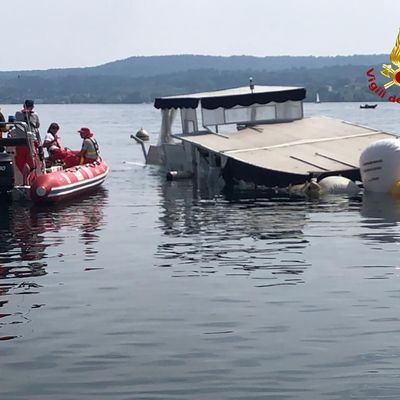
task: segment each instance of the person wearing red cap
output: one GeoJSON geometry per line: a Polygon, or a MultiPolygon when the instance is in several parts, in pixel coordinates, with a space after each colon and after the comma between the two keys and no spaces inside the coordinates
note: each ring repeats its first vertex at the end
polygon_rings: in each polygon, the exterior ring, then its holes
{"type": "Polygon", "coordinates": [[[81,150],[77,154],[77,158],[78,156],[81,164],[91,163],[98,159],[99,155],[99,147],[96,140],[94,139],[93,134],[88,127],[83,127],[78,131],[83,141],[81,150]]]}

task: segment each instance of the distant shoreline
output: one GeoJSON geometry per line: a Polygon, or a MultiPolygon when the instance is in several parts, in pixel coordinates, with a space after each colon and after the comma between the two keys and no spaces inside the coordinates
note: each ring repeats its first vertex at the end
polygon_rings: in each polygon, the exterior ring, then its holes
{"type": "Polygon", "coordinates": [[[250,75],[256,85],[300,86],[306,88],[308,101],[313,101],[318,92],[321,102],[375,102],[376,96],[368,88],[365,72],[374,65],[378,69],[383,63],[389,63],[389,56],[384,54],[325,57],[304,56],[300,57],[284,56],[263,57],[241,56],[224,57],[189,55],[143,57],[132,57],[93,67],[40,70],[36,71],[0,71],[0,104],[20,104],[27,98],[34,98],[36,103],[61,104],[135,104],[150,103],[158,97],[217,90],[247,85],[250,75]]]}

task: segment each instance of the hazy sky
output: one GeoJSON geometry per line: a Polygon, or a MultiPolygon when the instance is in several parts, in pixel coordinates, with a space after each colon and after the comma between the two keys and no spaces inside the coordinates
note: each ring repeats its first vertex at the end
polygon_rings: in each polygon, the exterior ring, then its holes
{"type": "Polygon", "coordinates": [[[93,66],[132,56],[179,54],[230,55],[338,55],[390,53],[400,27],[400,3],[395,0],[243,0],[153,0],[0,0],[2,44],[3,55],[0,64],[0,70],[17,70],[93,66]]]}

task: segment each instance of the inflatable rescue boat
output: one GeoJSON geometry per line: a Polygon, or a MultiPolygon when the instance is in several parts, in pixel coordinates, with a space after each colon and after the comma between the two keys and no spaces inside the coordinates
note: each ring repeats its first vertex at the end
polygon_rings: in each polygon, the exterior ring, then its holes
{"type": "Polygon", "coordinates": [[[43,150],[38,144],[35,134],[29,131],[27,125],[22,122],[11,122],[18,133],[17,137],[0,138],[0,195],[11,195],[13,200],[30,200],[36,203],[56,203],[93,190],[103,183],[107,176],[109,169],[105,161],[99,156],[95,161],[81,165],[77,165],[67,168],[62,165],[50,165],[43,155],[43,150]]]}

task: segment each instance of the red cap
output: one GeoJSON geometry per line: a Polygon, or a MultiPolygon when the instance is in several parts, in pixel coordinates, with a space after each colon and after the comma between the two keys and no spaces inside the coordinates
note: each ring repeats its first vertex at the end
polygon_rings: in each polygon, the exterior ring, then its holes
{"type": "Polygon", "coordinates": [[[79,129],[81,130],[78,130],[79,133],[84,135],[85,136],[92,136],[93,134],[90,130],[90,129],[86,127],[82,127],[82,128],[79,129]]]}

